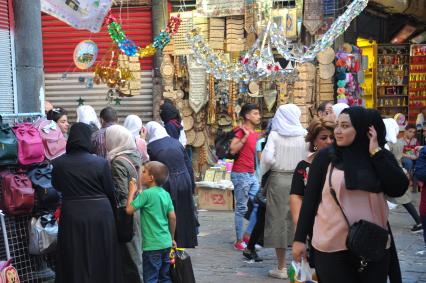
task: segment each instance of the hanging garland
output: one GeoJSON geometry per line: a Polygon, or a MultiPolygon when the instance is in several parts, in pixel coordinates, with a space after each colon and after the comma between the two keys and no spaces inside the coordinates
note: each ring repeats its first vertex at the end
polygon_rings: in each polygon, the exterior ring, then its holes
{"type": "Polygon", "coordinates": [[[328,31],[318,40],[308,48],[296,48],[287,38],[283,37],[283,29],[278,27],[275,23],[272,25],[271,32],[271,43],[277,50],[279,54],[283,56],[286,60],[301,63],[313,61],[318,53],[324,50],[332,45],[336,38],[345,32],[354,18],[358,16],[367,6],[369,0],[354,0],[348,7],[344,13],[335,20],[328,31]]]}
{"type": "Polygon", "coordinates": [[[154,39],[152,43],[142,48],[136,45],[134,41],[129,39],[125,34],[123,30],[121,25],[117,22],[116,18],[110,12],[106,18],[105,23],[108,24],[108,31],[110,35],[112,40],[116,43],[118,47],[122,52],[128,56],[139,56],[139,58],[151,57],[155,54],[157,50],[162,50],[166,45],[170,43],[171,39],[178,31],[179,27],[181,23],[181,19],[179,14],[170,18],[164,31],[160,32],[154,39]]]}
{"type": "Polygon", "coordinates": [[[298,73],[289,64],[287,68],[283,69],[279,64],[275,62],[272,52],[273,45],[277,50],[287,61],[299,63],[313,61],[318,53],[331,45],[337,37],[343,33],[349,26],[351,21],[363,11],[368,4],[368,0],[354,0],[348,7],[346,11],[337,19],[326,33],[309,48],[295,44],[283,37],[283,31],[270,21],[264,32],[264,38],[260,46],[259,38],[252,48],[243,56],[239,62],[232,64],[226,62],[221,54],[216,54],[207,44],[197,30],[193,30],[187,34],[187,38],[194,53],[194,56],[198,64],[205,66],[207,72],[212,74],[216,79],[240,81],[248,82],[268,78],[279,81],[287,81],[296,80],[298,73]]]}

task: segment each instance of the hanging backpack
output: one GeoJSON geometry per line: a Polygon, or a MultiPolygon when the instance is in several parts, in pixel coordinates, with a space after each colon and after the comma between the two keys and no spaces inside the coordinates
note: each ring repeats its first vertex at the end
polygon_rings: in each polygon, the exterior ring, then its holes
{"type": "Polygon", "coordinates": [[[9,125],[5,124],[2,124],[0,119],[0,165],[12,165],[17,164],[18,158],[18,146],[16,137],[9,125]]]}
{"type": "Polygon", "coordinates": [[[55,211],[59,204],[61,199],[60,194],[55,188],[53,188],[51,180],[52,176],[52,165],[46,165],[44,166],[40,166],[28,172],[27,175],[30,179],[33,187],[35,191],[36,205],[36,211],[55,211]]]}
{"type": "Polygon", "coordinates": [[[50,160],[60,156],[65,153],[66,145],[66,140],[62,133],[60,129],[54,121],[50,120],[42,120],[34,126],[37,127],[39,131],[43,144],[45,157],[50,160]]]}
{"type": "Polygon", "coordinates": [[[7,260],[9,261],[1,261],[0,264],[0,283],[20,283],[20,281],[17,270],[11,265],[12,259],[7,260]]]}
{"type": "Polygon", "coordinates": [[[1,190],[2,192],[2,207],[4,211],[8,214],[13,215],[22,215],[29,214],[32,212],[34,205],[34,190],[32,187],[31,181],[29,179],[25,174],[21,173],[6,173],[2,178],[1,190]]]}
{"type": "Polygon", "coordinates": [[[238,153],[236,154],[231,154],[230,149],[230,145],[232,140],[235,136],[236,132],[237,132],[242,129],[238,127],[231,131],[227,132],[220,131],[217,136],[215,140],[216,157],[217,155],[218,159],[237,159],[238,157],[238,153]]]}
{"type": "Polygon", "coordinates": [[[42,140],[39,131],[30,123],[22,123],[20,124],[16,124],[13,128],[16,138],[18,142],[18,160],[19,164],[24,165],[28,165],[42,162],[44,159],[44,150],[42,140]]]}

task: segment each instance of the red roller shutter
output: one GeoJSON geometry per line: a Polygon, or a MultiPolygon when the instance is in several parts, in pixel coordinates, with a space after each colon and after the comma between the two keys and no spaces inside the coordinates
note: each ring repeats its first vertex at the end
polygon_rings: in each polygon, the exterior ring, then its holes
{"type": "MultiPolygon", "coordinates": [[[[43,12],[42,17],[43,49],[44,65],[45,73],[72,72],[79,72],[80,70],[76,69],[73,60],[73,54],[75,46],[82,40],[91,39],[97,44],[99,49],[98,60],[101,60],[106,51],[111,45],[111,39],[107,31],[107,27],[105,25],[99,33],[92,33],[88,31],[75,29],[59,20],[43,12]]],[[[133,40],[137,45],[142,46],[149,44],[152,40],[152,20],[150,7],[130,7],[121,9],[121,18],[123,30],[129,38],[133,40]]],[[[143,70],[152,70],[152,58],[141,59],[141,66],[143,70]]],[[[113,13],[119,20],[120,8],[112,8],[113,13]]]]}

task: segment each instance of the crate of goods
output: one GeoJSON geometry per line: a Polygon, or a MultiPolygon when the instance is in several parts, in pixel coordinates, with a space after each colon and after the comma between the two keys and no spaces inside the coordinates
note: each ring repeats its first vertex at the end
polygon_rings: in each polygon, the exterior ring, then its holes
{"type": "Polygon", "coordinates": [[[231,189],[218,189],[206,187],[196,187],[196,191],[198,198],[198,208],[201,209],[211,210],[224,211],[233,211],[233,195],[231,189]]]}
{"type": "Polygon", "coordinates": [[[193,11],[188,11],[190,12],[171,13],[171,16],[176,16],[180,13],[181,23],[177,33],[173,36],[174,42],[173,46],[174,48],[173,55],[187,55],[192,53],[192,50],[187,40],[186,39],[186,34],[194,28],[193,17],[193,11]]]}

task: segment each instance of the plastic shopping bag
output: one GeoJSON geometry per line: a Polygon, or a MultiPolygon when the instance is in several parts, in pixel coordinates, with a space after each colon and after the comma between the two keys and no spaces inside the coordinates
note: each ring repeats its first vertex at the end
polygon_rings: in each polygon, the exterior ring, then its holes
{"type": "Polygon", "coordinates": [[[189,255],[185,250],[186,249],[177,248],[171,250],[170,256],[171,262],[171,270],[170,270],[172,281],[174,283],[196,283],[195,279],[192,266],[191,259],[189,255]]]}
{"type": "Polygon", "coordinates": [[[316,280],[315,270],[311,268],[310,268],[309,264],[306,260],[302,258],[302,260],[300,263],[293,261],[292,262],[288,270],[288,275],[291,283],[319,283],[316,280]]]}

